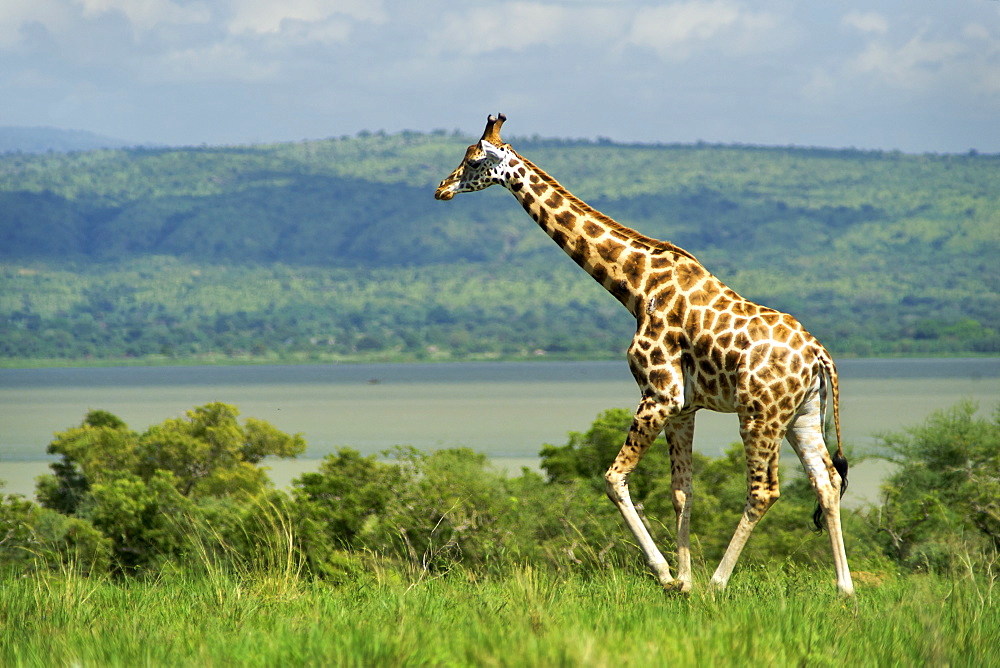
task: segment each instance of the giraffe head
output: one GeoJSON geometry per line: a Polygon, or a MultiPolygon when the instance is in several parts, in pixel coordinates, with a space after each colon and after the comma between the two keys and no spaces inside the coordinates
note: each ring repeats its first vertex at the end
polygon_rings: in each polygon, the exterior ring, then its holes
{"type": "Polygon", "coordinates": [[[498,183],[503,183],[506,177],[507,163],[513,153],[508,144],[504,144],[500,137],[500,129],[506,118],[502,113],[495,117],[489,116],[482,138],[475,144],[469,146],[462,162],[448,177],[441,182],[436,191],[435,198],[439,200],[449,200],[459,193],[477,191],[498,183]]]}

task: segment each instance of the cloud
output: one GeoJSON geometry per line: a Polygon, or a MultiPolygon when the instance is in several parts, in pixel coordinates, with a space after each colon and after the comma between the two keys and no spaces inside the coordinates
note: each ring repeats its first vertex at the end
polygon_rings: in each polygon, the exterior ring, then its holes
{"type": "Polygon", "coordinates": [[[232,39],[277,38],[268,42],[268,48],[283,48],[305,43],[339,43],[348,38],[354,25],[360,22],[383,23],[388,19],[381,0],[135,0],[1,0],[0,5],[0,49],[24,48],[33,35],[44,34],[54,43],[70,50],[66,56],[91,50],[101,51],[109,48],[109,26],[113,26],[121,33],[118,39],[122,47],[130,46],[149,51],[190,53],[196,46],[207,51],[225,52],[225,42],[232,39]]]}
{"type": "Polygon", "coordinates": [[[889,140],[905,149],[1000,146],[995,118],[1000,112],[1000,2],[908,3],[903,0],[848,0],[838,3],[779,0],[495,0],[489,4],[441,0],[117,0],[0,0],[0,115],[6,124],[52,123],[162,142],[271,140],[375,129],[458,127],[474,132],[485,112],[501,110],[526,118],[524,131],[565,136],[607,136],[630,141],[732,141],[880,146],[889,140]],[[924,125],[908,135],[901,118],[922,119],[924,125]]]}
{"type": "Polygon", "coordinates": [[[643,7],[636,14],[628,39],[629,44],[652,50],[667,59],[680,60],[688,58],[698,49],[710,47],[725,52],[735,53],[771,49],[786,41],[778,36],[779,19],[776,15],[765,11],[750,10],[745,5],[727,0],[696,0],[654,7],[643,7]]]}
{"type": "Polygon", "coordinates": [[[208,6],[201,2],[180,4],[169,0],[76,0],[76,4],[82,7],[83,16],[87,18],[96,17],[111,13],[122,14],[137,32],[147,32],[159,26],[168,25],[186,25],[207,23],[212,18],[208,6]]]}
{"type": "Polygon", "coordinates": [[[173,50],[157,58],[155,62],[145,69],[148,77],[158,82],[195,82],[218,81],[241,82],[262,82],[273,79],[278,76],[281,70],[279,63],[262,58],[243,45],[232,41],[226,41],[180,50],[173,50]]]}
{"type": "MultiPolygon", "coordinates": [[[[238,0],[231,0],[229,8],[229,18],[226,24],[230,32],[238,34],[252,33],[261,34],[272,34],[279,33],[292,27],[295,32],[303,34],[303,26],[314,25],[322,26],[335,18],[382,23],[387,18],[380,0],[290,0],[249,2],[238,0]]],[[[321,29],[317,35],[321,36],[327,32],[321,29]]]]}
{"type": "Polygon", "coordinates": [[[997,81],[1000,76],[1000,36],[982,24],[966,24],[963,29],[943,33],[933,31],[928,23],[901,35],[880,35],[866,44],[862,51],[848,61],[845,73],[865,77],[881,85],[904,91],[937,94],[960,87],[985,93],[1000,93],[997,81]]]}
{"type": "Polygon", "coordinates": [[[885,34],[889,29],[888,21],[883,15],[873,12],[868,12],[852,11],[845,15],[841,21],[842,25],[848,26],[857,30],[863,33],[870,33],[885,34]]]}
{"type": "Polygon", "coordinates": [[[970,47],[978,59],[978,87],[981,92],[996,97],[1000,97],[1000,35],[979,24],[967,24],[964,29],[963,33],[970,41],[970,47]]]}
{"type": "Polygon", "coordinates": [[[952,40],[938,40],[928,39],[923,35],[915,35],[906,42],[898,46],[882,42],[873,42],[852,61],[852,69],[859,73],[873,75],[886,84],[902,89],[915,90],[925,90],[942,79],[953,66],[957,58],[966,54],[966,48],[962,43],[952,40]]]}
{"type": "Polygon", "coordinates": [[[882,126],[880,133],[899,143],[911,141],[927,145],[951,138],[974,146],[983,142],[995,146],[1000,136],[989,124],[1000,112],[1000,20],[1000,11],[980,13],[955,9],[933,13],[884,14],[868,11],[848,11],[837,20],[851,38],[812,64],[810,79],[800,87],[801,98],[821,115],[842,118],[854,117],[871,128],[882,126]]]}
{"type": "Polygon", "coordinates": [[[41,26],[50,25],[57,28],[70,25],[74,12],[65,0],[7,0],[0,3],[0,49],[12,49],[23,43],[25,36],[25,31],[34,26],[41,26]]]}
{"type": "Polygon", "coordinates": [[[614,59],[627,49],[651,52],[664,59],[674,61],[687,59],[700,49],[713,49],[717,52],[735,54],[776,49],[788,44],[788,34],[781,35],[782,28],[792,33],[789,24],[773,13],[750,9],[746,4],[732,0],[690,0],[659,5],[609,0],[579,3],[538,1],[504,2],[451,11],[432,35],[433,52],[475,57],[500,52],[546,52],[561,48],[571,49],[582,58],[594,53],[603,60],[614,59]]]}
{"type": "Polygon", "coordinates": [[[542,2],[523,2],[519,1],[478,6],[465,11],[449,11],[440,26],[431,36],[434,51],[441,53],[457,53],[467,56],[477,56],[502,51],[522,52],[527,50],[572,45],[584,51],[602,47],[619,39],[627,24],[628,9],[614,7],[607,3],[584,6],[572,6],[542,2]]]}
{"type": "Polygon", "coordinates": [[[251,82],[276,81],[301,64],[303,58],[322,58],[322,51],[346,42],[359,22],[377,23],[387,19],[380,0],[134,0],[0,0],[0,51],[26,58],[28,66],[0,78],[24,82],[31,78],[52,80],[54,86],[61,75],[73,83],[70,73],[83,67],[107,81],[132,82],[139,85],[212,81],[251,82]],[[319,54],[303,55],[300,47],[319,45],[319,54]]]}
{"type": "MultiPolygon", "coordinates": [[[[36,49],[40,40],[48,42],[49,51],[56,50],[61,57],[71,59],[78,57],[84,60],[95,60],[95,54],[149,43],[152,33],[170,34],[173,40],[180,34],[178,28],[184,30],[207,25],[213,20],[209,5],[199,2],[179,4],[170,0],[4,0],[0,5],[0,48],[11,51],[36,49]]],[[[169,40],[154,40],[160,42],[160,48],[170,48],[169,40]]]]}
{"type": "Polygon", "coordinates": [[[630,43],[647,47],[660,52],[670,52],[693,42],[702,42],[717,36],[721,32],[729,29],[740,19],[740,8],[728,2],[688,2],[642,9],[637,15],[630,34],[630,43]]]}

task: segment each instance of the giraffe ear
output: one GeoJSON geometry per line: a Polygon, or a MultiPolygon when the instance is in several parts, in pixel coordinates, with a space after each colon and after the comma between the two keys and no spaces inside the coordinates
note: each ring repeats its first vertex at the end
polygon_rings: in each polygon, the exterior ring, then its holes
{"type": "Polygon", "coordinates": [[[499,162],[503,159],[503,154],[497,146],[484,139],[480,141],[480,145],[485,154],[486,159],[492,163],[495,164],[499,162]]]}

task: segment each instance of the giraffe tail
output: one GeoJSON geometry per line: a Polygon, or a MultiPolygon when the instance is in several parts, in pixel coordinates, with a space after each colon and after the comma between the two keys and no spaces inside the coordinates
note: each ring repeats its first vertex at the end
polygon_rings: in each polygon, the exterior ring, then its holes
{"type": "MultiPolygon", "coordinates": [[[[832,463],[841,478],[840,494],[842,498],[848,487],[848,475],[849,465],[843,451],[841,432],[839,408],[839,377],[834,363],[827,351],[823,350],[819,357],[822,366],[821,389],[821,403],[822,409],[825,413],[827,388],[832,399],[834,429],[837,447],[836,453],[832,457],[832,463]]],[[[813,518],[817,531],[822,531],[822,508],[818,503],[813,518]]],[[[826,424],[825,415],[821,423],[826,424]]]]}

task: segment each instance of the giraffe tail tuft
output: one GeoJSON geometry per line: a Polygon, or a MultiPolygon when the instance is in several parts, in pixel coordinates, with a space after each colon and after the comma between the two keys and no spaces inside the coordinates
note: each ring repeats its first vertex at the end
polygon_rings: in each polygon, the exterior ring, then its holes
{"type": "MultiPolygon", "coordinates": [[[[832,461],[834,467],[837,471],[841,478],[840,495],[842,498],[848,487],[848,473],[849,465],[847,459],[839,453],[833,456],[832,461]]],[[[823,522],[823,510],[821,505],[817,503],[813,516],[814,525],[816,533],[822,533],[824,529],[823,522]]]]}
{"type": "Polygon", "coordinates": [[[848,473],[849,465],[847,459],[840,452],[833,457],[832,462],[834,466],[841,478],[841,484],[840,495],[842,498],[848,487],[848,473]]]}

